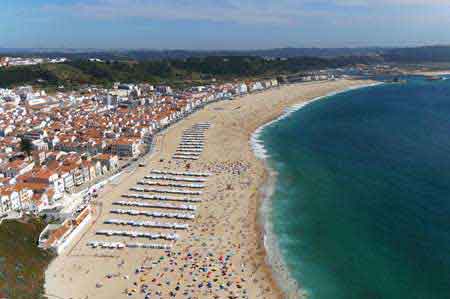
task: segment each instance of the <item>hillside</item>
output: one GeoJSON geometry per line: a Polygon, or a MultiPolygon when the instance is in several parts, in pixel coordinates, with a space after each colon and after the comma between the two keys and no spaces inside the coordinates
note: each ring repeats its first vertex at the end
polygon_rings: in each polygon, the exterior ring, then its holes
{"type": "Polygon", "coordinates": [[[86,83],[103,85],[107,85],[115,81],[135,83],[144,81],[155,84],[168,83],[174,85],[182,85],[185,81],[190,84],[201,83],[212,78],[220,80],[226,80],[242,78],[271,76],[313,70],[346,66],[358,63],[369,63],[378,62],[380,58],[362,56],[329,58],[329,59],[314,57],[301,57],[285,59],[265,59],[260,57],[246,56],[211,56],[203,58],[196,57],[180,60],[120,61],[93,62],[86,60],[76,60],[59,64],[47,64],[31,66],[13,67],[0,69],[0,87],[9,87],[26,84],[37,84],[46,87],[56,87],[62,85],[70,89],[86,83]]]}
{"type": "Polygon", "coordinates": [[[44,278],[44,272],[53,256],[50,252],[44,251],[37,247],[38,236],[46,224],[39,220],[30,219],[26,222],[21,222],[13,221],[5,222],[0,225],[0,265],[0,298],[6,297],[12,299],[42,298],[44,278]]]}
{"type": "Polygon", "coordinates": [[[279,58],[311,57],[328,58],[333,58],[343,56],[372,56],[381,54],[388,49],[379,47],[359,48],[301,48],[287,47],[283,48],[256,50],[175,50],[107,50],[85,49],[16,49],[0,48],[0,53],[6,55],[17,56],[50,57],[54,58],[63,56],[72,59],[86,59],[95,57],[106,60],[117,60],[130,59],[143,61],[144,60],[186,59],[195,57],[200,58],[215,56],[249,56],[279,58]]]}
{"type": "Polygon", "coordinates": [[[72,60],[82,59],[97,58],[105,60],[134,60],[138,61],[159,60],[184,60],[190,58],[204,58],[213,56],[220,57],[243,57],[293,58],[306,57],[313,57],[329,59],[333,59],[341,57],[381,57],[383,60],[396,63],[450,62],[450,45],[442,45],[440,46],[406,47],[392,48],[378,47],[342,48],[295,48],[291,47],[257,50],[218,50],[212,51],[190,50],[107,50],[85,49],[18,49],[0,48],[0,55],[7,56],[40,57],[48,57],[53,58],[66,57],[72,60]]]}

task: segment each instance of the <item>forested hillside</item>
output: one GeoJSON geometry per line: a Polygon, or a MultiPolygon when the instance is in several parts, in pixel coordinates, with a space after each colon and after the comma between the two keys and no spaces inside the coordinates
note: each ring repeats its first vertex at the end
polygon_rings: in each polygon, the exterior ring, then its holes
{"type": "Polygon", "coordinates": [[[161,83],[175,83],[185,81],[200,81],[212,78],[227,80],[241,78],[271,76],[282,74],[287,74],[320,69],[340,67],[361,63],[370,63],[379,62],[379,58],[362,56],[329,58],[303,57],[284,59],[271,59],[249,56],[211,56],[202,58],[196,57],[180,60],[115,61],[93,62],[86,60],[74,60],[66,63],[2,68],[0,72],[0,87],[7,87],[25,84],[38,84],[46,86],[56,86],[63,85],[72,87],[88,83],[106,85],[114,81],[127,82],[148,82],[156,84],[161,83]]]}

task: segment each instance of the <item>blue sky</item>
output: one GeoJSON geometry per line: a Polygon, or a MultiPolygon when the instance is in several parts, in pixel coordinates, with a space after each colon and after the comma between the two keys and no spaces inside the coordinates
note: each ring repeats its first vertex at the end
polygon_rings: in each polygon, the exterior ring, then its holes
{"type": "Polygon", "coordinates": [[[101,49],[120,48],[184,49],[246,49],[284,47],[409,46],[429,44],[450,44],[450,0],[0,0],[1,9],[0,28],[0,47],[97,48],[101,49]]]}

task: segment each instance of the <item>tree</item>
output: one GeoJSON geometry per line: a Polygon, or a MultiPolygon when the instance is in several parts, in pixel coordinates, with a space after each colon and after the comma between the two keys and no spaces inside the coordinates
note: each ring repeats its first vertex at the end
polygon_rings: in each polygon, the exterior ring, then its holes
{"type": "Polygon", "coordinates": [[[32,148],[32,143],[27,139],[23,138],[21,139],[21,143],[20,145],[21,151],[25,152],[29,155],[31,154],[32,148]]]}

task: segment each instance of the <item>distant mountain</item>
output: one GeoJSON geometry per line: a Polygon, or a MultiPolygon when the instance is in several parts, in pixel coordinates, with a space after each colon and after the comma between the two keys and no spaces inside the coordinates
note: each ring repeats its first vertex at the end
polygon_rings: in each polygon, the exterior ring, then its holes
{"type": "Polygon", "coordinates": [[[373,48],[284,48],[264,50],[247,51],[246,54],[249,55],[253,55],[278,58],[282,57],[286,58],[301,57],[306,56],[311,57],[330,58],[342,56],[369,56],[378,55],[382,54],[385,49],[381,48],[371,47],[373,48]]]}
{"type": "Polygon", "coordinates": [[[411,64],[434,63],[450,63],[450,46],[427,46],[425,47],[395,48],[367,47],[369,48],[285,48],[258,50],[225,50],[207,51],[175,50],[125,50],[71,49],[28,49],[0,48],[0,55],[6,56],[43,57],[55,58],[58,57],[66,57],[72,60],[85,60],[91,58],[96,58],[107,61],[142,61],[185,60],[192,58],[223,57],[256,57],[265,58],[265,60],[283,58],[287,59],[298,58],[341,59],[345,59],[349,63],[353,62],[358,63],[364,62],[371,63],[404,63],[411,64]]]}
{"type": "Polygon", "coordinates": [[[32,56],[59,57],[63,56],[75,59],[84,59],[93,57],[108,60],[118,60],[122,59],[145,60],[180,59],[195,57],[224,56],[254,56],[272,58],[316,57],[321,58],[332,58],[342,56],[369,56],[380,55],[388,49],[372,47],[374,48],[284,48],[261,50],[218,50],[210,51],[170,50],[107,50],[85,49],[28,49],[0,48],[0,54],[15,56],[32,56]]]}
{"type": "Polygon", "coordinates": [[[381,57],[385,62],[412,63],[435,62],[450,62],[450,46],[429,46],[425,47],[397,48],[368,47],[366,48],[283,48],[259,50],[235,50],[196,51],[186,50],[149,50],[145,49],[135,50],[109,50],[87,49],[30,49],[0,48],[0,55],[23,56],[37,56],[54,58],[62,56],[73,59],[80,59],[97,58],[105,60],[136,60],[140,61],[149,60],[169,60],[178,59],[183,60],[189,58],[201,58],[215,56],[252,56],[270,58],[289,58],[308,57],[325,58],[348,57],[381,57]]]}
{"type": "Polygon", "coordinates": [[[390,62],[409,63],[439,63],[450,62],[450,46],[429,46],[425,47],[403,48],[390,49],[384,52],[383,56],[385,60],[390,62]]]}

